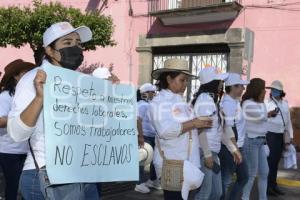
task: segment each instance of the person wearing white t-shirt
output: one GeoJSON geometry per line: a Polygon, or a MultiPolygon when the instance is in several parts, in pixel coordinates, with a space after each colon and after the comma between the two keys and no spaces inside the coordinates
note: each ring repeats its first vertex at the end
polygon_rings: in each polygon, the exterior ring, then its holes
{"type": "MultiPolygon", "coordinates": [[[[137,106],[138,114],[137,112],[138,122],[137,120],[138,126],[138,138],[140,148],[142,148],[144,142],[149,143],[154,150],[155,144],[155,140],[156,132],[153,126],[150,121],[148,111],[149,111],[150,103],[153,98],[155,95],[156,90],[156,86],[155,86],[150,83],[146,83],[142,85],[141,85],[139,89],[137,91],[137,106]]],[[[153,162],[151,162],[150,167],[150,179],[145,182],[143,181],[144,175],[144,165],[140,165],[140,179],[135,188],[135,191],[143,193],[149,193],[150,191],[149,187],[151,187],[157,189],[161,189],[159,182],[157,178],[153,162]]]]}
{"type": "Polygon", "coordinates": [[[271,89],[270,96],[269,100],[266,103],[268,112],[277,109],[277,116],[268,119],[268,124],[267,143],[270,150],[270,153],[268,157],[269,172],[268,179],[268,187],[267,194],[273,196],[283,195],[285,194],[277,185],[277,174],[279,162],[282,156],[284,149],[289,146],[293,137],[293,129],[289,110],[289,106],[287,101],[283,99],[285,97],[285,93],[283,89],[283,85],[280,81],[276,80],[272,82],[271,86],[266,88],[271,89]]]}
{"type": "Polygon", "coordinates": [[[220,199],[222,192],[222,187],[220,165],[218,154],[221,148],[221,140],[225,143],[233,154],[239,159],[241,157],[237,149],[230,139],[223,134],[223,121],[221,117],[221,112],[219,108],[219,102],[223,86],[223,81],[228,78],[228,73],[222,73],[224,74],[219,73],[216,67],[209,66],[201,70],[199,74],[199,79],[201,84],[197,92],[194,97],[192,104],[194,107],[194,112],[197,117],[211,117],[213,120],[213,126],[210,128],[201,130],[200,140],[201,152],[201,160],[202,166],[201,170],[204,172],[205,176],[202,185],[200,189],[195,196],[195,200],[209,200],[220,199]]]}
{"type": "Polygon", "coordinates": [[[265,85],[265,81],[259,78],[252,78],[242,98],[242,106],[243,114],[245,118],[246,122],[245,126],[246,128],[246,133],[244,145],[244,152],[248,167],[248,171],[249,177],[248,181],[244,187],[242,199],[245,200],[249,200],[253,184],[256,176],[258,176],[258,188],[259,200],[267,200],[267,184],[269,169],[267,161],[267,158],[264,146],[266,142],[267,126],[268,118],[273,117],[277,114],[275,110],[267,112],[266,106],[264,102],[265,92],[266,94],[265,85]]]}
{"type": "MultiPolygon", "coordinates": [[[[183,93],[185,92],[188,82],[188,78],[197,78],[189,72],[188,62],[181,59],[169,59],[164,62],[164,68],[157,69],[152,72],[152,78],[158,80],[158,84],[157,85],[159,93],[153,99],[150,104],[149,113],[150,120],[157,133],[153,161],[156,171],[158,177],[161,177],[163,162],[163,158],[167,159],[176,160],[189,161],[196,169],[200,168],[199,139],[197,129],[202,128],[210,128],[212,124],[211,118],[196,118],[191,107],[183,98],[183,93]]],[[[179,191],[171,191],[162,184],[165,200],[182,200],[183,194],[179,191]]],[[[201,177],[195,177],[200,183],[201,181],[201,177]]]]}
{"type": "Polygon", "coordinates": [[[83,50],[81,44],[92,39],[92,32],[88,27],[84,26],[74,28],[69,22],[58,22],[50,26],[43,34],[43,44],[45,52],[44,59],[41,66],[30,71],[22,77],[17,86],[11,109],[8,118],[8,124],[7,128],[9,134],[14,141],[26,141],[29,139],[33,151],[28,153],[20,180],[20,187],[23,197],[27,200],[31,199],[38,200],[42,200],[45,198],[55,199],[53,198],[64,199],[67,195],[69,199],[99,199],[97,188],[95,184],[81,183],[76,183],[57,185],[55,187],[49,186],[49,180],[47,177],[47,170],[45,154],[45,137],[43,115],[43,87],[47,76],[42,67],[53,67],[51,68],[62,67],[71,70],[76,70],[81,64],[83,60],[83,50]],[[65,189],[59,193],[60,197],[50,196],[61,187],[65,189]]]}
{"type": "Polygon", "coordinates": [[[239,150],[243,158],[241,162],[237,164],[235,157],[233,157],[229,150],[223,143],[221,146],[221,150],[219,154],[220,161],[221,165],[221,169],[223,192],[222,199],[226,199],[235,200],[239,199],[243,191],[243,186],[247,183],[248,179],[248,172],[247,163],[246,163],[243,149],[245,134],[245,120],[242,111],[240,103],[241,97],[245,88],[245,85],[249,84],[249,81],[245,81],[241,79],[241,75],[236,73],[229,73],[229,77],[225,82],[225,91],[226,93],[222,99],[220,104],[222,112],[223,112],[225,121],[225,127],[224,131],[230,131],[234,133],[230,139],[232,140],[239,150]],[[233,181],[233,174],[236,173],[236,180],[233,185],[229,193],[227,193],[230,185],[233,181]]]}
{"type": "Polygon", "coordinates": [[[5,73],[0,83],[0,148],[0,165],[2,168],[5,180],[5,199],[12,200],[16,200],[18,192],[19,180],[22,170],[28,149],[28,145],[27,141],[21,142],[14,142],[8,134],[6,128],[7,124],[7,120],[8,114],[11,109],[12,100],[15,93],[15,89],[18,82],[25,73],[35,67],[34,63],[26,62],[20,59],[18,59],[8,64],[5,68],[5,73]]]}

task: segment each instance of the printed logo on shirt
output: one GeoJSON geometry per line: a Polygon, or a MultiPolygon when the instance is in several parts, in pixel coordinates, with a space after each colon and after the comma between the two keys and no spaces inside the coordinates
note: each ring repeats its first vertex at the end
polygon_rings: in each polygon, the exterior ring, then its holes
{"type": "Polygon", "coordinates": [[[221,74],[222,73],[221,69],[220,69],[216,67],[215,70],[216,75],[217,74],[221,74]]]}
{"type": "Polygon", "coordinates": [[[182,113],[181,109],[177,107],[178,108],[174,108],[173,107],[172,112],[174,115],[178,115],[182,113]]]}

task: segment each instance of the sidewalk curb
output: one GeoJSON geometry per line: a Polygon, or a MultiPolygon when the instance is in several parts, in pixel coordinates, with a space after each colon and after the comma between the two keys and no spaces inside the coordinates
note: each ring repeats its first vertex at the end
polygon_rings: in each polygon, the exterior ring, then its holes
{"type": "Polygon", "coordinates": [[[277,183],[280,185],[290,187],[300,187],[300,181],[287,179],[283,178],[277,178],[277,183]]]}

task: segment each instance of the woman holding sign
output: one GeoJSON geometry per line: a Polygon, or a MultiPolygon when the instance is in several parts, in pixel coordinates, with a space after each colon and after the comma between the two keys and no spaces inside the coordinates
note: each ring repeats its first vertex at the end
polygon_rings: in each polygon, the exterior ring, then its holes
{"type": "Polygon", "coordinates": [[[151,102],[149,110],[150,120],[157,132],[153,163],[154,163],[158,177],[161,177],[161,182],[164,193],[164,200],[174,200],[187,199],[188,192],[195,189],[200,186],[201,182],[200,160],[199,149],[199,141],[197,129],[211,127],[212,121],[208,118],[195,118],[193,114],[193,110],[183,99],[183,93],[185,92],[189,78],[197,78],[189,72],[188,62],[180,59],[170,59],[165,61],[164,67],[156,70],[152,72],[152,77],[159,81],[157,85],[160,92],[151,102]],[[166,163],[170,162],[183,163],[183,166],[177,166],[179,170],[172,171],[174,168],[166,163]],[[193,181],[196,185],[190,185],[193,181]],[[181,174],[181,173],[183,173],[183,180],[181,174]]]}
{"type": "Polygon", "coordinates": [[[8,120],[8,134],[17,142],[29,140],[30,147],[30,151],[25,162],[20,182],[22,195],[26,200],[35,199],[33,200],[46,199],[99,199],[97,189],[95,184],[85,184],[77,183],[52,186],[49,182],[46,171],[45,144],[45,137],[43,115],[43,86],[46,80],[46,73],[42,70],[43,66],[58,67],[66,68],[72,70],[76,70],[81,64],[83,60],[83,50],[81,44],[92,39],[92,32],[88,27],[84,26],[73,28],[71,24],[67,22],[60,22],[52,25],[43,33],[43,45],[45,49],[45,56],[41,66],[27,73],[20,81],[16,89],[12,107],[8,120]]]}

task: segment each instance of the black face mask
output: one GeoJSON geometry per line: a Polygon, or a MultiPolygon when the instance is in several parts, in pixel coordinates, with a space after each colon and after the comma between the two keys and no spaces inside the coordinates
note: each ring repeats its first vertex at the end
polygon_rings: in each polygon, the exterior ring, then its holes
{"type": "Polygon", "coordinates": [[[59,53],[60,51],[61,59],[59,62],[62,66],[63,67],[72,70],[76,70],[81,64],[83,60],[83,52],[81,48],[77,46],[73,46],[71,47],[67,47],[57,50],[59,53]]]}

